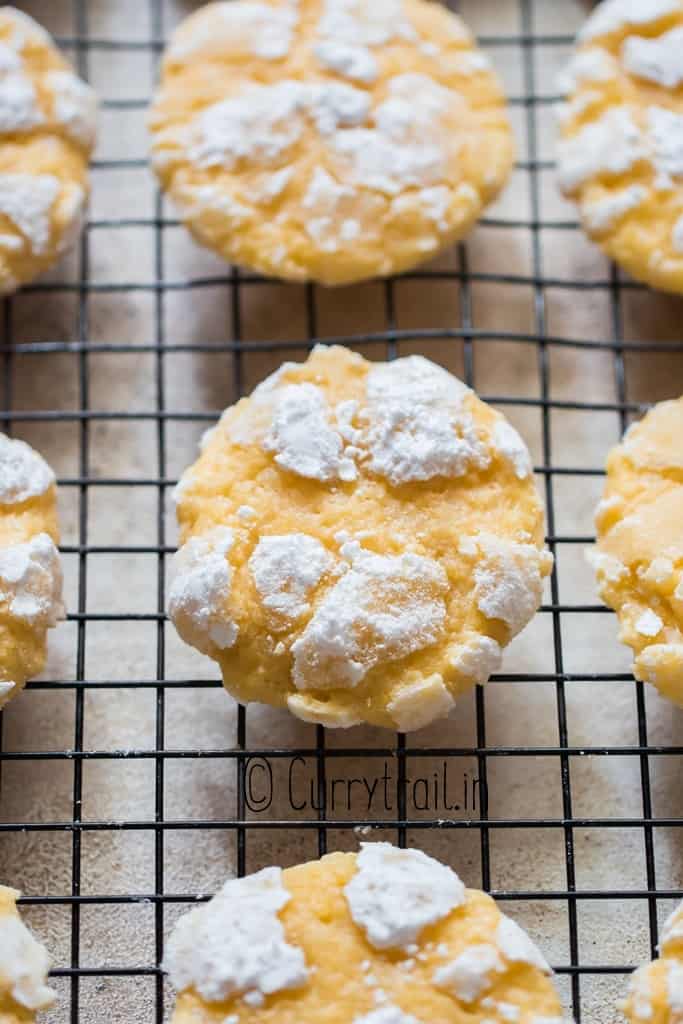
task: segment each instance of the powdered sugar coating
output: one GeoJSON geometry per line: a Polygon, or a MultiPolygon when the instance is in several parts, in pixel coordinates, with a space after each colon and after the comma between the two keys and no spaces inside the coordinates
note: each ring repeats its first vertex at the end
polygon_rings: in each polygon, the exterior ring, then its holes
{"type": "Polygon", "coordinates": [[[360,417],[368,422],[360,442],[369,452],[368,469],[386,478],[395,486],[410,482],[429,480],[437,476],[454,477],[462,476],[471,469],[485,469],[491,458],[471,416],[462,407],[462,400],[470,391],[460,381],[420,356],[413,356],[371,368],[367,382],[367,407],[360,417]]]}
{"type": "MultiPolygon", "coordinates": [[[[501,418],[447,371],[418,356],[375,365],[342,348],[317,346],[305,365],[286,364],[224,415],[204,447],[198,463],[184,475],[178,503],[183,540],[203,535],[208,524],[223,521],[234,530],[235,544],[230,556],[231,585],[223,578],[213,622],[226,621],[240,630],[232,647],[200,646],[220,663],[226,686],[241,702],[256,699],[287,706],[301,719],[344,728],[368,720],[402,732],[421,728],[450,713],[460,693],[485,680],[501,664],[502,623],[486,622],[476,603],[492,609],[507,587],[517,588],[508,600],[515,614],[531,615],[540,600],[540,582],[551,566],[538,550],[542,542],[541,504],[521,458],[525,451],[517,433],[495,433],[501,418]],[[391,418],[397,408],[409,442],[421,437],[410,421],[445,415],[451,437],[461,439],[456,424],[468,416],[482,456],[456,475],[426,447],[409,452],[412,463],[396,461],[392,471],[378,472],[377,452],[394,457],[394,439],[400,432],[391,418]],[[388,423],[385,448],[375,446],[377,423],[388,423]],[[474,532],[485,523],[500,548],[485,550],[488,531],[474,532]],[[464,552],[460,540],[474,535],[478,539],[464,552]],[[354,475],[350,480],[341,476],[344,461],[354,475]],[[490,573],[490,580],[475,576],[476,569],[490,573]],[[246,676],[241,667],[248,663],[255,669],[246,676]]],[[[399,436],[399,455],[406,453],[406,441],[399,436]]]]}
{"type": "Polygon", "coordinates": [[[591,177],[605,173],[614,175],[621,174],[631,169],[636,162],[646,157],[646,151],[641,132],[628,107],[616,107],[610,109],[597,120],[586,125],[575,134],[560,141],[558,148],[558,163],[561,188],[571,191],[591,177]]]}
{"type": "Polygon", "coordinates": [[[552,973],[551,969],[546,960],[527,934],[509,917],[502,915],[496,933],[496,943],[503,956],[509,961],[516,963],[525,963],[536,968],[544,973],[552,973]]]}
{"type": "Polygon", "coordinates": [[[580,40],[588,40],[615,32],[625,27],[644,25],[679,11],[679,0],[603,0],[586,21],[579,35],[580,40]]]}
{"type": "Polygon", "coordinates": [[[54,474],[43,458],[23,441],[11,439],[0,432],[0,504],[11,505],[22,503],[45,494],[54,483],[55,479],[54,474]]]}
{"type": "Polygon", "coordinates": [[[201,536],[193,537],[174,555],[173,566],[174,576],[169,595],[169,615],[182,638],[204,653],[210,653],[214,648],[225,649],[233,646],[237,640],[238,628],[230,619],[226,606],[230,593],[233,573],[227,557],[234,543],[234,534],[229,528],[217,527],[201,536]]]}
{"type": "Polygon", "coordinates": [[[582,220],[588,229],[594,232],[601,232],[613,228],[624,215],[632,210],[636,209],[648,199],[648,191],[644,186],[636,185],[631,185],[621,189],[605,193],[601,198],[583,203],[581,207],[581,214],[582,220]]]}
{"type": "Polygon", "coordinates": [[[198,238],[236,262],[254,265],[280,277],[337,283],[390,272],[394,266],[423,259],[453,236],[461,235],[500,188],[512,164],[511,136],[504,112],[504,97],[484,56],[473,49],[473,39],[455,16],[418,0],[376,0],[370,5],[353,0],[276,0],[269,4],[246,0],[205,6],[177,28],[165,57],[161,88],[152,111],[153,165],[198,238]],[[340,186],[353,190],[330,213],[308,216],[302,201],[312,165],[324,169],[340,186]],[[393,199],[436,187],[447,190],[446,215],[429,225],[427,215],[392,206],[393,199]],[[265,170],[293,170],[288,189],[277,203],[254,183],[265,170]],[[228,210],[215,193],[211,203],[199,204],[192,198],[209,183],[231,198],[228,210]],[[236,203],[248,210],[237,225],[231,215],[236,203]],[[381,244],[392,233],[403,240],[396,247],[381,244]],[[314,148],[321,156],[311,163],[301,157],[314,148]]]}
{"type": "Polygon", "coordinates": [[[0,897],[5,904],[9,895],[12,910],[10,914],[0,914],[0,997],[4,991],[20,1006],[30,1011],[45,1010],[54,1002],[55,992],[48,987],[49,956],[43,945],[36,940],[17,914],[13,912],[14,899],[20,894],[0,886],[0,897]]]}
{"type": "Polygon", "coordinates": [[[380,556],[351,545],[347,555],[351,562],[350,568],[322,599],[302,635],[291,647],[294,658],[292,677],[298,689],[355,688],[374,665],[403,658],[436,642],[443,635],[447,581],[444,571],[437,562],[417,555],[380,556]]]}
{"type": "Polygon", "coordinates": [[[487,618],[502,620],[509,628],[513,636],[520,632],[536,612],[541,600],[543,562],[550,560],[551,556],[541,553],[534,545],[517,543],[488,534],[480,534],[474,540],[463,541],[464,550],[470,551],[473,545],[479,550],[480,558],[475,567],[475,600],[479,609],[487,618]]]}
{"type": "Polygon", "coordinates": [[[70,71],[59,70],[48,72],[45,81],[54,94],[54,116],[76,142],[86,148],[91,148],[95,142],[97,111],[97,101],[96,94],[90,86],[70,71]]]}
{"type": "Polygon", "coordinates": [[[302,950],[288,943],[278,913],[292,898],[283,885],[281,868],[271,867],[247,877],[228,881],[217,895],[205,906],[195,909],[179,920],[169,940],[164,965],[175,988],[180,991],[192,988],[209,1003],[223,1001],[236,994],[242,994],[257,1005],[267,996],[280,991],[294,989],[306,984],[308,975],[302,950]]]}
{"type": "Polygon", "coordinates": [[[683,939],[683,901],[672,913],[666,920],[662,929],[661,938],[662,948],[668,944],[683,939]]]}
{"type": "Polygon", "coordinates": [[[505,969],[497,948],[493,945],[486,943],[469,946],[458,957],[436,970],[432,979],[436,985],[453,993],[458,999],[468,1003],[478,1000],[482,994],[490,988],[493,980],[492,975],[505,969]]]}
{"type": "Polygon", "coordinates": [[[377,949],[399,948],[418,941],[422,930],[446,916],[465,900],[465,887],[454,871],[418,850],[410,849],[398,849],[386,843],[363,844],[357,859],[357,873],[343,890],[354,922],[363,929],[370,944],[377,949]]]}
{"type": "Polygon", "coordinates": [[[528,477],[532,471],[532,464],[529,450],[519,434],[506,419],[500,418],[495,424],[493,434],[494,443],[500,455],[511,464],[518,479],[522,480],[528,477]]]}
{"type": "Polygon", "coordinates": [[[61,597],[62,589],[62,571],[58,552],[51,537],[41,532],[27,542],[0,548],[0,602],[5,603],[11,615],[34,628],[42,630],[55,626],[64,613],[61,597]]]}
{"type": "Polygon", "coordinates": [[[7,217],[24,236],[32,252],[40,256],[46,251],[50,238],[52,208],[60,192],[60,181],[53,175],[10,174],[0,174],[0,213],[7,217]]]}
{"type": "Polygon", "coordinates": [[[263,443],[265,450],[274,453],[277,464],[303,477],[324,482],[337,479],[349,482],[356,479],[357,471],[354,462],[344,451],[344,443],[340,434],[330,423],[328,406],[322,392],[314,385],[305,383],[283,387],[277,394],[271,428],[263,443]]]}
{"type": "Polygon", "coordinates": [[[575,53],[558,77],[557,82],[558,91],[564,95],[573,92],[579,84],[586,82],[608,82],[616,76],[618,69],[617,63],[609,52],[599,47],[592,48],[575,53]]]}
{"type": "Polygon", "coordinates": [[[394,1005],[381,1006],[381,1007],[366,1014],[358,1016],[353,1019],[353,1024],[422,1024],[419,1020],[412,1015],[404,1012],[398,1007],[394,1005]]]}
{"type": "Polygon", "coordinates": [[[282,536],[267,536],[261,538],[249,561],[249,566],[259,595],[265,607],[276,615],[291,620],[299,618],[310,610],[307,598],[334,561],[318,539],[299,533],[282,536]]]}

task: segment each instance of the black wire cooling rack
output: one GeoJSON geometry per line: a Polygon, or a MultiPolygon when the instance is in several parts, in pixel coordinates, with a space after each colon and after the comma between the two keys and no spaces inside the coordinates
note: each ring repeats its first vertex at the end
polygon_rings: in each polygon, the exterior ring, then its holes
{"type": "MultiPolygon", "coordinates": [[[[154,988],[152,1019],[160,1024],[171,1008],[160,967],[168,905],[192,903],[196,895],[168,890],[164,852],[168,832],[214,828],[235,834],[237,872],[249,871],[248,842],[253,829],[307,830],[317,836],[319,854],[335,847],[328,832],[378,826],[402,843],[419,841],[425,830],[468,830],[479,834],[481,886],[502,900],[559,902],[567,908],[569,958],[556,968],[568,981],[568,993],[577,1022],[582,1018],[582,987],[587,976],[626,975],[634,964],[602,964],[599,949],[588,956],[581,946],[576,912],[583,901],[644,900],[648,908],[650,952],[655,955],[658,935],[658,901],[680,897],[680,889],[658,887],[654,837],[658,828],[679,828],[683,819],[654,815],[651,781],[651,758],[683,756],[683,746],[650,743],[644,687],[636,683],[637,744],[573,748],[569,738],[566,689],[576,682],[614,683],[632,681],[628,673],[568,673],[562,628],[563,616],[604,613],[599,604],[571,605],[562,602],[558,570],[554,573],[544,614],[552,621],[553,671],[536,675],[512,673],[495,677],[491,684],[537,683],[553,684],[559,743],[549,746],[489,745],[484,692],[476,690],[476,745],[456,748],[425,748],[388,734],[380,745],[354,749],[316,729],[314,744],[303,748],[257,749],[247,744],[248,709],[238,709],[236,742],[221,750],[173,749],[166,744],[167,697],[173,691],[220,687],[217,680],[169,678],[164,613],[167,560],[173,549],[167,538],[166,510],[172,479],[168,472],[169,429],[175,422],[212,422],[216,411],[184,412],[168,407],[165,362],[174,352],[222,352],[231,358],[235,394],[244,391],[243,359],[252,351],[304,353],[317,341],[341,341],[390,358],[411,339],[462,345],[466,381],[475,386],[475,353],[485,360],[487,342],[502,341],[534,350],[540,383],[540,396],[483,395],[499,405],[538,409],[542,426],[542,452],[536,472],[546,499],[548,544],[556,554],[566,545],[588,544],[592,537],[562,533],[558,528],[557,480],[570,477],[579,489],[587,478],[602,475],[598,466],[565,466],[554,456],[552,418],[554,410],[617,414],[622,428],[643,406],[628,399],[627,356],[639,353],[683,353],[683,339],[625,340],[623,295],[639,288],[612,270],[604,279],[558,278],[544,274],[543,245],[545,231],[577,231],[576,221],[544,218],[540,176],[554,165],[542,156],[538,115],[558,98],[539,89],[536,57],[540,51],[570,46],[569,34],[549,34],[538,28],[542,0],[518,0],[517,30],[496,34],[495,4],[490,0],[492,32],[481,39],[488,52],[514,49],[520,56],[522,91],[510,99],[526,133],[527,151],[521,150],[517,171],[526,177],[531,218],[485,217],[482,228],[509,228],[529,232],[532,273],[471,271],[468,244],[458,246],[453,270],[417,270],[400,281],[445,280],[459,293],[460,327],[402,329],[396,314],[396,280],[383,282],[383,329],[351,337],[319,338],[316,287],[305,289],[306,334],[287,340],[251,339],[243,326],[243,297],[261,278],[232,268],[210,277],[170,278],[165,265],[167,232],[176,226],[157,195],[153,217],[91,218],[83,235],[75,278],[36,282],[23,292],[27,302],[43,303],[55,292],[72,296],[77,306],[77,329],[71,341],[15,338],[15,298],[4,302],[1,354],[4,364],[2,429],[21,434],[28,423],[72,423],[77,431],[78,473],[59,482],[77,497],[77,540],[62,549],[77,562],[77,601],[69,610],[76,646],[74,677],[33,682],[28,693],[59,687],[74,692],[73,741],[68,751],[0,750],[0,762],[69,761],[74,769],[68,818],[9,821],[0,816],[0,845],[10,834],[33,833],[46,845],[60,832],[70,839],[71,878],[69,891],[27,893],[25,907],[59,906],[71,916],[69,957],[54,969],[63,997],[55,1021],[83,1022],[82,993],[86,979],[143,978],[154,988]],[[144,831],[153,835],[153,891],[101,896],[82,892],[82,847],[89,832],[144,831]],[[497,890],[492,884],[490,841],[494,830],[532,827],[558,830],[562,838],[565,884],[554,889],[497,890]],[[452,820],[409,816],[404,783],[412,757],[475,758],[480,784],[478,814],[452,820]],[[556,759],[561,778],[561,815],[530,820],[489,816],[488,775],[492,759],[511,757],[556,759]],[[146,962],[114,967],[83,967],[81,933],[83,914],[90,908],[144,902],[153,905],[153,941],[146,962]],[[169,762],[179,759],[222,758],[236,772],[237,814],[218,820],[171,819],[166,812],[166,778],[169,762]],[[245,775],[253,757],[277,759],[307,756],[316,766],[317,810],[307,818],[287,820],[249,815],[245,775]],[[153,762],[154,811],[152,820],[83,820],[87,763],[139,759],[153,762]],[[326,778],[337,758],[388,758],[397,769],[397,807],[393,817],[329,819],[326,778]],[[644,847],[645,883],[637,888],[588,889],[577,884],[574,835],[579,828],[640,830],[644,847]],[[156,706],[153,750],[101,751],[86,744],[85,707],[90,689],[109,690],[113,702],[125,690],[151,691],[156,706]],[[627,818],[574,815],[571,777],[576,757],[630,757],[638,763],[641,814],[627,818]],[[153,556],[157,571],[156,607],[152,613],[94,613],[88,606],[89,570],[94,556],[126,553],[153,556]],[[86,672],[86,637],[94,623],[142,622],[155,629],[156,671],[151,678],[93,681],[86,672]],[[121,485],[152,488],[156,496],[156,541],[150,544],[106,545],[92,543],[88,510],[95,489],[121,485]],[[143,412],[97,410],[91,398],[91,357],[146,352],[153,360],[153,397],[143,412]],[[147,421],[155,430],[156,472],[142,476],[109,478],[91,471],[91,441],[99,422],[147,421]],[[145,283],[94,279],[90,244],[95,231],[137,228],[154,235],[154,276],[145,283]],[[13,384],[13,361],[28,356],[41,366],[60,353],[73,357],[77,369],[75,409],[27,411],[13,384]],[[551,386],[551,354],[560,349],[608,353],[616,383],[616,402],[555,399],[551,386]],[[178,344],[168,324],[165,307],[171,293],[182,293],[190,304],[198,289],[221,289],[233,324],[219,344],[178,344]],[[153,305],[154,333],[145,343],[91,341],[91,297],[106,294],[123,299],[133,290],[147,292],[153,305]],[[528,286],[533,292],[534,330],[521,332],[477,328],[472,311],[472,289],[480,282],[528,286]],[[576,338],[553,332],[548,322],[546,298],[549,288],[569,290],[579,303],[587,293],[604,295],[609,303],[611,331],[608,337],[576,338]]],[[[148,0],[146,38],[100,37],[92,28],[92,6],[84,0],[67,0],[75,32],[58,39],[86,79],[98,61],[132,55],[149,60],[150,79],[170,25],[162,0],[148,0]]],[[[145,169],[145,160],[121,155],[93,162],[93,177],[112,169],[145,169]]],[[[143,111],[148,95],[138,98],[103,97],[103,112],[143,111]]]]}

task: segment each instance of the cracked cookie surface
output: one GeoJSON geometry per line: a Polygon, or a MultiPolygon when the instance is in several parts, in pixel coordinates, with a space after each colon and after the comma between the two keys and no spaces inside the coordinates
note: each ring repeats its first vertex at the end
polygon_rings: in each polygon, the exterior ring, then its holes
{"type": "Polygon", "coordinates": [[[596,513],[597,547],[588,554],[595,567],[601,598],[619,615],[620,639],[634,650],[634,672],[637,679],[653,684],[665,696],[683,707],[683,445],[683,399],[659,403],[643,419],[628,430],[622,442],[608,455],[606,491],[596,513]]]}
{"type": "Polygon", "coordinates": [[[0,7],[0,293],[11,293],[50,267],[72,244],[80,229],[85,213],[89,190],[88,163],[95,139],[96,105],[95,95],[88,85],[76,76],[68,62],[60,55],[48,33],[30,17],[11,7],[0,7]]]}
{"type": "Polygon", "coordinates": [[[493,1024],[562,1024],[560,1005],[547,962],[526,933],[481,891],[467,890],[454,871],[416,849],[400,850],[385,843],[363,844],[360,854],[336,853],[291,869],[268,868],[246,878],[229,881],[212,901],[181,919],[168,943],[165,967],[178,994],[172,1024],[256,1024],[276,1020],[281,1024],[462,1024],[489,1021],[493,1024]]]}
{"type": "Polygon", "coordinates": [[[48,986],[49,957],[45,949],[34,937],[21,920],[16,904],[20,893],[13,889],[0,885],[0,1024],[35,1024],[36,1012],[49,1008],[55,1000],[55,994],[48,986]]]}
{"type": "Polygon", "coordinates": [[[207,5],[179,25],[165,54],[159,88],[150,115],[153,166],[194,237],[229,260],[281,278],[339,284],[407,269],[463,236],[505,184],[513,162],[513,145],[502,92],[488,61],[461,20],[438,4],[413,0],[269,0],[261,2],[240,1],[207,5]]]}
{"type": "Polygon", "coordinates": [[[526,446],[511,425],[454,376],[420,356],[373,364],[346,349],[317,347],[305,364],[286,363],[248,397],[229,409],[205,439],[199,460],[183,475],[177,490],[177,510],[182,536],[169,597],[169,612],[182,638],[219,662],[226,688],[240,701],[285,705],[303,720],[341,728],[365,722],[410,732],[450,713],[458,694],[484,681],[499,667],[503,648],[535,615],[553,559],[543,548],[543,515],[526,446]]]}
{"type": "Polygon", "coordinates": [[[588,235],[635,278],[657,288],[683,294],[683,62],[683,0],[604,0],[594,11],[579,34],[577,50],[558,84],[568,99],[560,108],[559,179],[564,194],[578,203],[582,224],[588,235]]]}
{"type": "Polygon", "coordinates": [[[56,545],[58,538],[57,503],[54,474],[43,458],[26,443],[0,434],[0,708],[21,691],[27,680],[42,671],[45,662],[48,628],[55,626],[64,613],[62,602],[62,572],[60,558],[56,545]]]}

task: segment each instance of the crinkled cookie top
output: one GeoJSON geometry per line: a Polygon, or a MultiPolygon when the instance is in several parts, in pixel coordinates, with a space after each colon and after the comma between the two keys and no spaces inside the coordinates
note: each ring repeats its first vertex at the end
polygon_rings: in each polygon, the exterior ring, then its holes
{"type": "Polygon", "coordinates": [[[542,509],[534,486],[530,456],[518,433],[458,379],[422,357],[413,356],[390,363],[371,363],[345,349],[318,347],[304,364],[285,364],[246,399],[226,411],[217,427],[206,435],[200,460],[184,474],[176,493],[182,536],[169,597],[169,613],[184,640],[220,662],[227,688],[240,699],[285,704],[303,720],[344,727],[366,721],[403,730],[416,729],[450,712],[458,692],[485,681],[500,663],[502,648],[536,613],[552,558],[542,549],[542,509]]]}
{"type": "Polygon", "coordinates": [[[529,937],[482,892],[467,890],[454,871],[418,850],[401,850],[387,843],[363,844],[360,854],[336,854],[291,869],[267,868],[249,877],[229,881],[212,901],[181,918],[169,941],[164,965],[178,994],[172,1024],[253,1024],[274,1019],[287,1024],[422,1024],[437,1020],[527,1024],[563,1024],[549,965],[529,937]]]}
{"type": "Polygon", "coordinates": [[[561,139],[558,151],[558,173],[563,192],[577,202],[585,231],[636,278],[668,291],[683,293],[683,90],[683,0],[604,0],[594,11],[579,36],[578,47],[558,85],[568,98],[560,110],[561,139]]]}
{"type": "Polygon", "coordinates": [[[227,258],[284,278],[320,280],[332,284],[392,272],[428,258],[443,245],[462,235],[504,184],[512,163],[512,143],[501,91],[488,62],[461,21],[439,5],[417,0],[296,0],[236,1],[205,5],[178,27],[166,51],[160,87],[151,114],[152,164],[194,235],[227,258]]]}
{"type": "Polygon", "coordinates": [[[80,228],[88,196],[87,163],[95,141],[96,103],[94,92],[73,71],[68,63],[59,53],[47,32],[30,17],[11,7],[0,7],[0,292],[11,292],[50,266],[70,244],[80,228]]]}

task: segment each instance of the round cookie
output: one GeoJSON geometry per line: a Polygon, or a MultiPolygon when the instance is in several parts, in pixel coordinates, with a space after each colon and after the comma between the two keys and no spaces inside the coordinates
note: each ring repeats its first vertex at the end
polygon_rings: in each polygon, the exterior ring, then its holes
{"type": "Polygon", "coordinates": [[[48,986],[49,959],[46,950],[32,935],[21,920],[16,905],[20,892],[0,885],[0,1024],[34,1024],[36,1011],[47,1009],[54,1002],[55,994],[48,986]]]}
{"type": "Polygon", "coordinates": [[[559,180],[564,194],[578,203],[582,225],[590,237],[635,278],[657,288],[683,294],[683,62],[683,0],[603,0],[589,18],[579,36],[577,50],[559,84],[569,99],[560,109],[561,135],[558,152],[559,180]]]}
{"type": "Polygon", "coordinates": [[[588,554],[595,567],[601,597],[618,615],[621,629],[620,640],[631,647],[635,653],[634,670],[636,678],[656,686],[663,695],[683,707],[683,532],[681,527],[683,503],[683,399],[660,403],[627,431],[622,442],[609,455],[604,496],[596,511],[597,547],[588,554]]]}
{"type": "Polygon", "coordinates": [[[513,160],[513,144],[501,87],[463,22],[439,4],[408,0],[235,0],[205,5],[177,28],[164,57],[160,86],[150,114],[153,167],[195,238],[228,260],[280,278],[340,284],[408,269],[464,235],[506,182],[513,160]]]}
{"type": "Polygon", "coordinates": [[[67,61],[59,54],[47,32],[27,15],[11,7],[0,7],[0,293],[10,293],[50,267],[73,242],[82,224],[89,191],[87,168],[95,134],[96,103],[93,91],[75,75],[67,61]]]}
{"type": "Polygon", "coordinates": [[[55,545],[58,540],[57,503],[54,474],[45,461],[26,443],[0,434],[0,709],[23,688],[27,680],[41,671],[45,664],[47,632],[64,614],[61,598],[62,574],[59,554],[55,545]]]}
{"type": "Polygon", "coordinates": [[[164,966],[179,993],[172,1024],[256,1024],[277,1019],[278,1024],[460,1024],[489,1021],[493,1024],[562,1024],[560,1005],[547,962],[526,934],[483,891],[467,890],[454,871],[417,850],[401,850],[386,843],[363,844],[360,854],[336,853],[291,869],[268,868],[246,878],[230,880],[210,903],[193,910],[178,922],[168,944],[164,966]]]}
{"type": "Polygon", "coordinates": [[[633,1024],[677,1024],[683,1012],[683,903],[665,923],[661,938],[659,959],[640,968],[632,977],[627,998],[622,1008],[627,1020],[633,1024]]]}
{"type": "Polygon", "coordinates": [[[514,428],[455,377],[419,355],[385,363],[371,363],[344,348],[317,346],[305,364],[287,363],[223,415],[217,427],[206,435],[199,460],[182,477],[176,495],[181,538],[168,610],[182,638],[220,663],[226,688],[240,701],[285,705],[303,720],[340,728],[365,722],[409,732],[449,713],[458,694],[485,681],[500,665],[502,649],[535,615],[553,559],[543,548],[543,512],[533,479],[530,455],[514,428]]]}

